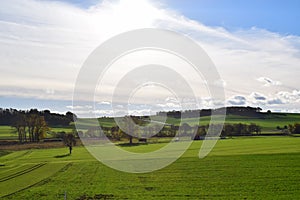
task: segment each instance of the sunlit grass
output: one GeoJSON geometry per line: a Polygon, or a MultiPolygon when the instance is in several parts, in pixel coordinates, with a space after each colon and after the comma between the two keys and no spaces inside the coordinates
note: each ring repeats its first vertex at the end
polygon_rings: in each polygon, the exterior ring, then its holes
{"type": "MultiPolygon", "coordinates": [[[[164,169],[146,174],[132,174],[116,171],[102,164],[92,157],[84,147],[75,147],[72,155],[69,157],[67,148],[19,151],[0,157],[1,170],[0,178],[24,171],[28,167],[43,164],[43,166],[20,175],[0,183],[0,188],[6,188],[1,194],[12,194],[2,199],[63,199],[66,191],[68,199],[75,199],[85,195],[92,197],[97,194],[108,195],[113,198],[120,199],[197,199],[202,198],[209,199],[213,198],[222,199],[297,199],[300,194],[299,188],[300,172],[300,137],[240,137],[219,141],[211,153],[205,159],[198,159],[198,153],[203,141],[195,141],[180,159],[164,169]]],[[[147,152],[162,147],[165,143],[131,146],[120,147],[135,152],[147,152]]]]}

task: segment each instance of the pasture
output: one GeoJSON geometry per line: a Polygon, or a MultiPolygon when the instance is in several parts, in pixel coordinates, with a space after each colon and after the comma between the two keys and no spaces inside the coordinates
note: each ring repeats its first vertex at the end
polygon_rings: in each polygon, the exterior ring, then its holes
{"type": "Polygon", "coordinates": [[[0,139],[5,140],[17,139],[17,134],[16,134],[14,129],[12,127],[8,126],[0,126],[0,139]]]}
{"type": "MultiPolygon", "coordinates": [[[[73,154],[69,157],[67,148],[39,149],[13,152],[0,157],[0,198],[5,199],[64,199],[65,193],[68,199],[300,199],[300,137],[241,137],[219,141],[211,153],[205,159],[199,159],[198,154],[202,141],[195,141],[181,158],[166,168],[151,173],[141,174],[132,174],[116,171],[98,162],[82,147],[75,147],[73,154]]],[[[136,152],[152,151],[165,145],[164,143],[121,147],[126,150],[136,152]]]]}

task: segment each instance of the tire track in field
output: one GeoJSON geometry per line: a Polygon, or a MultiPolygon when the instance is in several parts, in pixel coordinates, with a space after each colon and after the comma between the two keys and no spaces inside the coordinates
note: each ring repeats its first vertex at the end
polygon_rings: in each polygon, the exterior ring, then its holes
{"type": "MultiPolygon", "coordinates": [[[[55,177],[56,176],[60,173],[67,171],[73,164],[72,162],[71,162],[67,164],[61,168],[59,169],[61,170],[59,170],[50,176],[49,176],[42,180],[24,189],[27,189],[34,186],[38,186],[43,185],[49,182],[51,178],[51,177],[55,177]]],[[[18,192],[20,191],[17,191],[14,193],[18,192]]]]}
{"type": "Polygon", "coordinates": [[[28,150],[30,151],[27,151],[20,155],[18,155],[12,158],[14,158],[14,159],[23,157],[24,156],[28,154],[32,153],[32,150],[28,150]]]}
{"type": "Polygon", "coordinates": [[[22,154],[11,157],[10,158],[11,154],[7,154],[6,156],[10,156],[7,158],[6,159],[4,155],[4,157],[2,161],[2,162],[6,163],[13,162],[16,160],[14,159],[18,159],[22,157],[23,157],[32,153],[32,150],[28,150],[30,151],[26,151],[23,153],[22,154]]]}
{"type": "MultiPolygon", "coordinates": [[[[54,163],[52,164],[59,163],[66,163],[66,164],[70,163],[74,163],[89,162],[98,162],[99,164],[99,161],[94,159],[89,159],[83,160],[76,159],[72,160],[62,160],[60,161],[52,160],[46,163],[54,163]]],[[[37,164],[41,162],[39,162],[26,162],[26,164],[37,164]]]]}
{"type": "MultiPolygon", "coordinates": [[[[0,194],[0,198],[4,198],[15,194],[17,193],[25,190],[40,184],[42,184],[42,185],[48,182],[47,180],[50,180],[51,177],[56,176],[59,172],[63,172],[69,169],[73,164],[74,163],[68,162],[70,163],[66,163],[55,171],[54,173],[38,181],[27,186],[21,188],[15,191],[9,193],[2,196],[0,194]]],[[[40,166],[36,168],[31,170],[30,172],[33,172],[33,171],[38,169],[48,164],[46,163],[42,163],[41,166],[40,166]]],[[[25,177],[28,172],[29,173],[28,171],[27,173],[23,173],[24,176],[25,174],[25,177]]]]}
{"type": "Polygon", "coordinates": [[[13,174],[7,176],[0,179],[0,182],[3,182],[19,176],[23,175],[32,171],[41,167],[45,165],[45,163],[41,163],[36,165],[35,165],[31,167],[20,171],[13,174]]]}

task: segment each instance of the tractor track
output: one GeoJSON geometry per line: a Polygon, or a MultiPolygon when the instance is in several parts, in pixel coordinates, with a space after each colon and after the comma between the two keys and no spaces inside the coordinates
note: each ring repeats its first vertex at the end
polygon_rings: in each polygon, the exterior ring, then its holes
{"type": "Polygon", "coordinates": [[[47,163],[42,163],[35,165],[31,167],[15,173],[8,176],[4,177],[0,179],[0,182],[3,182],[19,176],[23,175],[39,168],[45,165],[47,163]]]}
{"type": "MultiPolygon", "coordinates": [[[[6,194],[2,196],[0,196],[0,198],[3,198],[11,196],[17,193],[28,189],[35,186],[42,185],[48,182],[47,180],[48,180],[52,177],[57,175],[57,174],[65,171],[69,169],[68,168],[72,166],[74,164],[71,162],[68,163],[67,162],[65,166],[64,166],[56,172],[50,176],[47,177],[41,180],[21,189],[15,191],[8,194],[6,194]]],[[[34,169],[31,169],[31,171],[32,171],[41,167],[47,164],[48,163],[41,163],[40,166],[34,169]]],[[[25,174],[27,173],[22,173],[25,174]]],[[[9,180],[8,178],[7,180],[9,180]]]]}

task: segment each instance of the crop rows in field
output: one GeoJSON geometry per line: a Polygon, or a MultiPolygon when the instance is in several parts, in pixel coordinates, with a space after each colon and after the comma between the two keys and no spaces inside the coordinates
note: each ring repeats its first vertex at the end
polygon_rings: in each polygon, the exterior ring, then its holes
{"type": "Polygon", "coordinates": [[[11,179],[25,174],[30,172],[43,166],[44,165],[46,164],[44,163],[40,163],[32,166],[31,165],[27,166],[20,170],[19,167],[17,171],[10,174],[9,171],[4,177],[0,177],[0,182],[3,182],[11,179]]]}
{"type": "Polygon", "coordinates": [[[0,186],[1,190],[0,193],[0,197],[8,196],[29,188],[48,179],[56,173],[61,169],[69,163],[40,163],[33,165],[19,168],[12,173],[5,176],[0,179],[0,186]]]}

